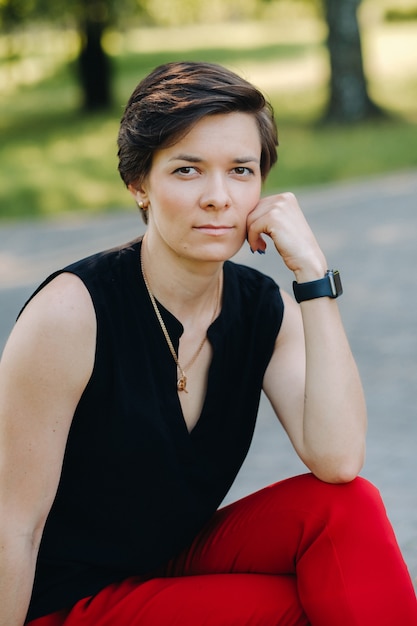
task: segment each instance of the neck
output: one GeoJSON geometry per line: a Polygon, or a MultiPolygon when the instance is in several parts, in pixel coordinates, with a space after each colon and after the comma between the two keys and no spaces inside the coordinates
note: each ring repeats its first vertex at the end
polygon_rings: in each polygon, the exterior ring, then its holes
{"type": "Polygon", "coordinates": [[[210,317],[213,311],[213,307],[219,302],[222,287],[223,267],[223,262],[209,262],[193,263],[169,251],[168,255],[164,250],[153,248],[146,234],[142,242],[141,257],[142,266],[150,288],[155,298],[178,319],[184,324],[199,319],[210,317]]]}

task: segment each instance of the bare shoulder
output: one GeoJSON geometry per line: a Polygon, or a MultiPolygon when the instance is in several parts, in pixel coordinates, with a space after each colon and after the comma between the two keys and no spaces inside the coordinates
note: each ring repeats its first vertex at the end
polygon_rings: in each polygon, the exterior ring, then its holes
{"type": "Polygon", "coordinates": [[[91,298],[87,289],[81,280],[76,275],[69,273],[62,273],[57,276],[34,296],[25,308],[19,320],[24,320],[30,316],[32,323],[36,320],[47,325],[52,323],[58,325],[63,322],[68,323],[75,322],[89,325],[94,324],[95,315],[91,298]]]}
{"type": "Polygon", "coordinates": [[[21,372],[24,379],[19,381],[26,386],[44,374],[45,380],[53,380],[61,375],[60,387],[63,393],[72,387],[79,388],[85,385],[92,371],[95,351],[96,331],[96,321],[94,308],[89,293],[80,279],[72,274],[65,273],[58,276],[37,293],[24,309],[15,326],[6,345],[2,361],[4,366],[16,376],[21,372]],[[25,375],[30,369],[32,373],[29,379],[25,375]]]}
{"type": "Polygon", "coordinates": [[[11,335],[11,339],[21,336],[27,341],[44,343],[49,341],[67,344],[70,338],[76,341],[80,338],[87,339],[88,335],[95,335],[95,327],[96,323],[94,308],[89,293],[80,279],[76,276],[68,273],[59,275],[36,294],[27,305],[20,316],[11,335]]]}

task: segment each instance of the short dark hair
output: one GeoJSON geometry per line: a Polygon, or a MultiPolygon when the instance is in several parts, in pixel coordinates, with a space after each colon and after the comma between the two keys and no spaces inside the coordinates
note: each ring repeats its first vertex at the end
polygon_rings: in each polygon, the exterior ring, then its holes
{"type": "Polygon", "coordinates": [[[130,97],[121,121],[118,139],[119,173],[126,186],[130,184],[139,185],[147,176],[151,168],[153,154],[155,150],[172,145],[188,132],[204,116],[236,112],[243,112],[253,114],[258,124],[262,147],[260,168],[263,181],[277,159],[277,151],[278,139],[272,106],[257,88],[233,72],[217,64],[201,62],[174,62],[159,66],[140,82],[130,97]]]}

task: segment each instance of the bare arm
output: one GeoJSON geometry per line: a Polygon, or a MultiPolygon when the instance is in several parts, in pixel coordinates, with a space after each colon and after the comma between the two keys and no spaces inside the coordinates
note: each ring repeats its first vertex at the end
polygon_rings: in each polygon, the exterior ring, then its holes
{"type": "MultiPolygon", "coordinates": [[[[366,424],[366,407],[359,375],[345,333],[336,301],[326,297],[297,304],[288,295],[284,294],[285,309],[283,322],[272,358],[264,379],[264,389],[301,459],[316,476],[327,482],[342,482],[351,480],[360,472],[364,459],[366,424]]],[[[270,236],[288,268],[293,271],[299,283],[322,278],[328,268],[325,258],[296,201],[292,194],[283,194],[262,200],[251,216],[249,242],[253,248],[266,247],[261,232],[270,236]]]]}
{"type": "Polygon", "coordinates": [[[37,553],[44,525],[58,486],[66,442],[75,408],[92,372],[95,349],[95,316],[90,297],[79,279],[71,275],[65,274],[55,279],[36,296],[22,314],[11,334],[0,363],[0,626],[20,626],[24,623],[32,589],[37,553]]]}

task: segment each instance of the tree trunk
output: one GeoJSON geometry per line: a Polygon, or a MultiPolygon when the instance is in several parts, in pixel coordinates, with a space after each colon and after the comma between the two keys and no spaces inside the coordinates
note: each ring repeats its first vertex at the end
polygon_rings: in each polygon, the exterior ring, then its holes
{"type": "Polygon", "coordinates": [[[82,42],[78,63],[80,83],[83,91],[83,108],[88,111],[95,111],[108,108],[112,105],[111,84],[111,71],[110,60],[103,49],[102,44],[102,38],[107,25],[107,16],[104,4],[99,0],[83,0],[83,14],[80,18],[80,27],[82,42]]]}
{"type": "Polygon", "coordinates": [[[330,84],[330,98],[328,108],[323,121],[343,123],[354,123],[369,118],[381,115],[381,111],[368,95],[366,79],[364,73],[360,34],[357,16],[357,10],[362,0],[325,0],[325,9],[328,28],[328,47],[330,58],[331,75],[330,84]]]}

